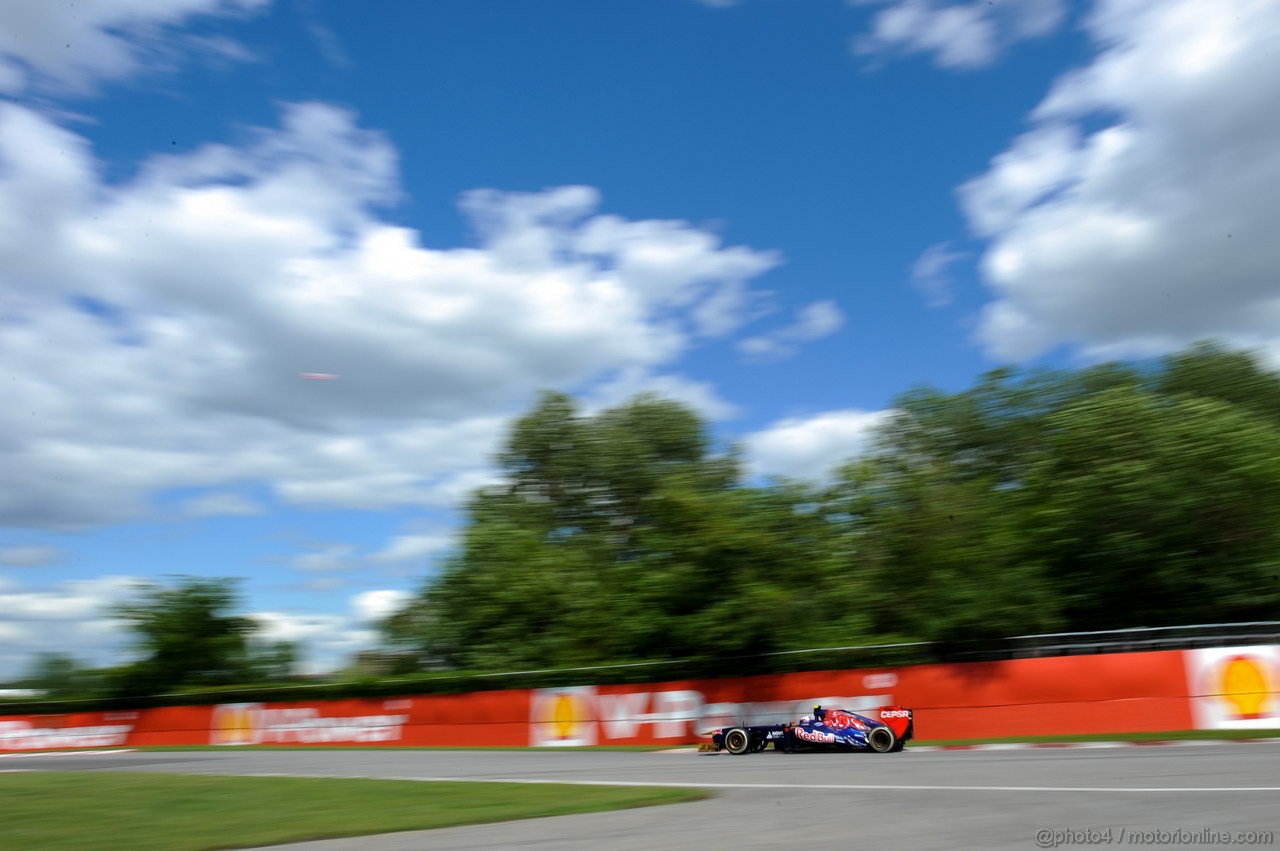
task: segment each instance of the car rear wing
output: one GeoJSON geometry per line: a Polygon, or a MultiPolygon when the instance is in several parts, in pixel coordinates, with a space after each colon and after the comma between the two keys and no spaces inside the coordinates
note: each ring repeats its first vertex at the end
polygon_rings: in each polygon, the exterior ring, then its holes
{"type": "Polygon", "coordinates": [[[873,718],[880,721],[893,730],[899,740],[906,741],[914,738],[914,711],[905,707],[893,705],[880,706],[870,714],[873,718]]]}

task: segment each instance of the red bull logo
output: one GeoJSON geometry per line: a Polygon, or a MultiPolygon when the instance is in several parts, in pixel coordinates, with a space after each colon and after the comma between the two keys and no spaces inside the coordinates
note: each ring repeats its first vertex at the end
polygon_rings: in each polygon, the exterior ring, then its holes
{"type": "Polygon", "coordinates": [[[836,738],[835,734],[816,731],[810,731],[800,727],[796,727],[793,732],[796,737],[804,741],[814,743],[831,744],[836,742],[836,738]]]}

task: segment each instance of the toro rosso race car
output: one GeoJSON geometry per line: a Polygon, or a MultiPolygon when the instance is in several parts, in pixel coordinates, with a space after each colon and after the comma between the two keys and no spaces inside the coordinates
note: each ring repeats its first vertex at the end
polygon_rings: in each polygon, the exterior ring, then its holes
{"type": "Polygon", "coordinates": [[[796,723],[729,727],[710,732],[712,742],[699,745],[699,752],[717,752],[724,750],[735,756],[763,751],[771,743],[775,751],[788,753],[807,751],[867,751],[879,753],[899,752],[914,735],[913,711],[899,706],[884,706],[872,711],[875,718],[841,709],[815,706],[813,714],[804,716],[796,723]]]}

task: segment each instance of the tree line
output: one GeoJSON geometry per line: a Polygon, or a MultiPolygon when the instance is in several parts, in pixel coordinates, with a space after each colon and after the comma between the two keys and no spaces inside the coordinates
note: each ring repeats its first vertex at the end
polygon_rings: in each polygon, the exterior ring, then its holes
{"type": "Polygon", "coordinates": [[[236,613],[242,604],[237,579],[173,576],[168,583],[139,583],[133,598],[109,609],[109,617],[125,624],[134,639],[135,660],[116,666],[95,669],[66,653],[50,652],[37,655],[24,675],[12,685],[21,690],[34,690],[41,699],[129,698],[186,690],[214,689],[250,683],[287,683],[295,679],[299,650],[294,643],[262,640],[258,623],[236,613]]]}
{"type": "MultiPolygon", "coordinates": [[[[717,447],[708,423],[686,405],[649,395],[591,414],[566,394],[548,392],[512,428],[497,459],[504,482],[471,495],[456,550],[424,582],[411,602],[381,625],[400,672],[508,671],[688,659],[733,673],[733,661],[816,647],[926,643],[929,659],[1023,634],[1280,619],[1280,378],[1249,355],[1203,343],[1158,361],[1055,370],[994,369],[961,393],[923,387],[901,394],[864,454],[846,460],[825,483],[749,477],[740,447],[717,447]]],[[[138,638],[138,661],[106,671],[86,671],[64,656],[41,656],[26,684],[54,683],[51,694],[133,695],[287,680],[295,673],[296,647],[257,641],[253,621],[238,616],[235,579],[186,579],[170,587],[156,586],[116,611],[138,638]]]]}
{"type": "Polygon", "coordinates": [[[741,450],[716,451],[707,422],[677,402],[645,395],[600,413],[583,413],[568,395],[548,392],[516,423],[498,460],[506,483],[477,492],[468,503],[460,546],[407,607],[385,624],[386,637],[424,665],[477,670],[505,670],[658,660],[738,658],[821,646],[929,642],[934,656],[1023,634],[1278,619],[1280,609],[1280,380],[1249,355],[1203,343],[1153,363],[1112,363],[1080,369],[991,371],[962,393],[920,387],[901,395],[864,456],[847,460],[826,484],[747,480],[741,450]]]}

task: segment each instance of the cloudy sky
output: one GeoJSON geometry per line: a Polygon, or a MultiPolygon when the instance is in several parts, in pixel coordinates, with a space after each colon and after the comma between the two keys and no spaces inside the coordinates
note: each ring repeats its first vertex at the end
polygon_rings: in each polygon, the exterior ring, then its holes
{"type": "Polygon", "coordinates": [[[309,669],[328,670],[376,640],[370,624],[428,576],[453,541],[458,500],[493,477],[489,463],[507,424],[544,388],[561,388],[598,407],[651,389],[699,408],[723,441],[745,445],[754,473],[815,476],[856,451],[897,394],[922,383],[958,391],[991,366],[1150,356],[1211,336],[1280,359],[1280,241],[1266,235],[1280,218],[1280,5],[1271,0],[581,0],[352,4],[323,0],[6,0],[0,13],[0,677],[18,676],[38,651],[62,651],[94,665],[127,658],[126,636],[103,613],[139,580],[177,574],[242,578],[247,608],[273,637],[303,642],[309,669]]]}

